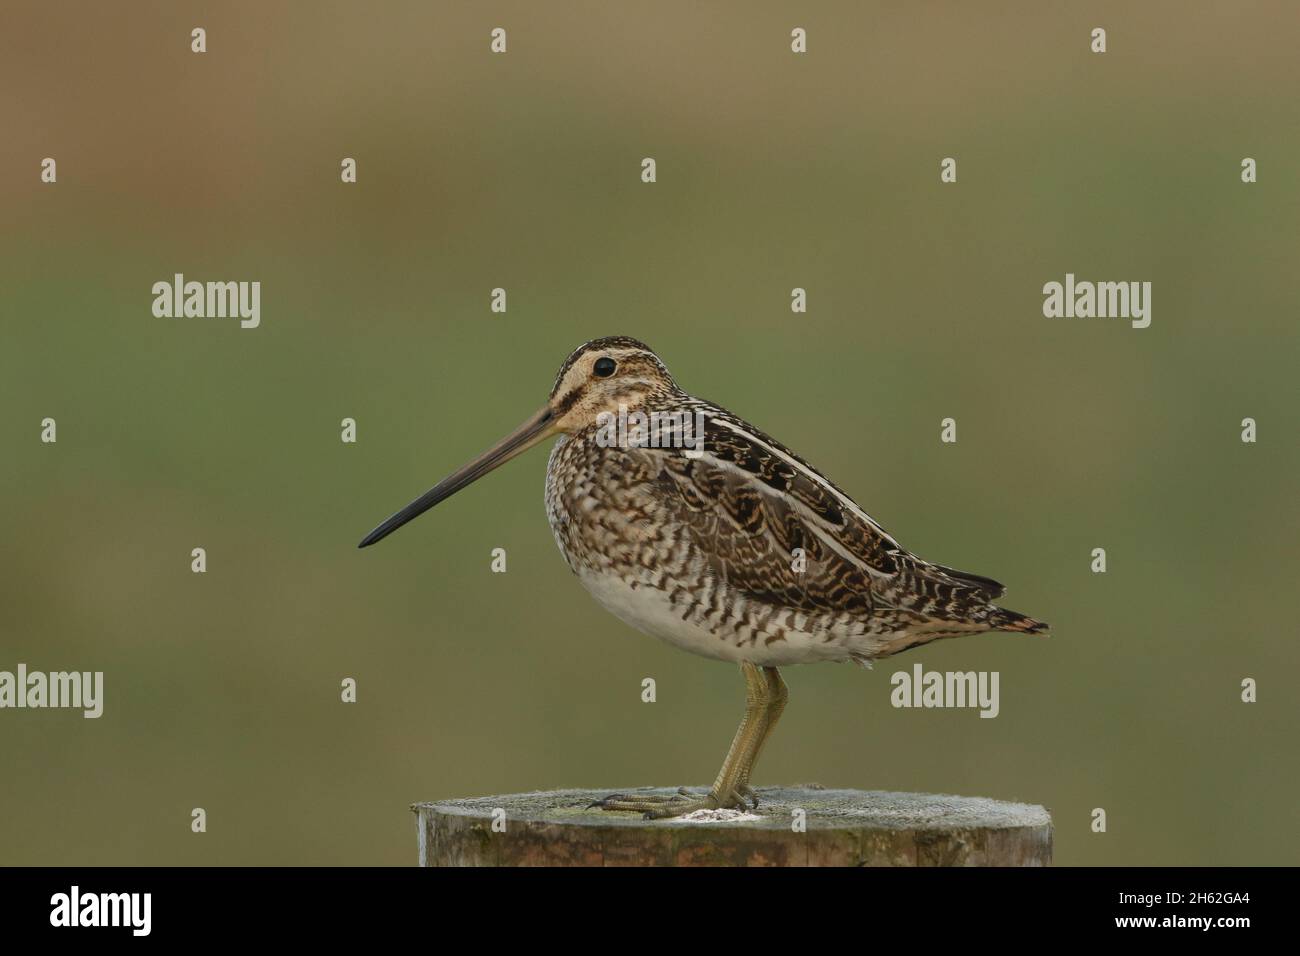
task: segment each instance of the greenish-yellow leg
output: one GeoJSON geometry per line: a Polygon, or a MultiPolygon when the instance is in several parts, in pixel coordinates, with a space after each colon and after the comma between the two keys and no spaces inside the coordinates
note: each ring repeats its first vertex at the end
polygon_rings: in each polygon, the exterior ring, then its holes
{"type": "Polygon", "coordinates": [[[612,795],[594,805],[607,810],[642,812],[647,818],[662,818],[687,814],[699,809],[744,808],[746,796],[757,806],[757,799],[749,785],[750,774],[759,754],[770,735],[786,704],[788,690],[775,667],[760,667],[749,662],[742,662],[741,667],[746,683],[746,711],[716,780],[706,795],[698,798],[682,787],[676,795],[612,795]]]}
{"type": "Polygon", "coordinates": [[[757,796],[749,784],[750,773],[762,750],[772,733],[785,707],[788,697],[788,689],[776,667],[763,667],[763,676],[767,682],[769,703],[765,712],[761,736],[745,764],[741,767],[741,774],[736,791],[752,801],[754,807],[759,806],[757,796]]]}

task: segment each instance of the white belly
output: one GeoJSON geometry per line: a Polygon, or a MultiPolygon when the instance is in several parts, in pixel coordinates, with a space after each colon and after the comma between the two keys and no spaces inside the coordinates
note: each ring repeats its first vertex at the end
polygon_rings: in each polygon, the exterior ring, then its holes
{"type": "Polygon", "coordinates": [[[635,586],[615,576],[579,570],[578,576],[584,587],[600,605],[624,622],[643,633],[656,637],[680,649],[708,658],[736,663],[745,660],[763,666],[780,666],[826,660],[841,661],[849,659],[841,641],[830,641],[793,629],[787,629],[783,641],[771,644],[743,642],[742,636],[725,625],[721,634],[713,627],[689,619],[683,620],[681,610],[670,603],[664,591],[646,586],[635,586]]]}

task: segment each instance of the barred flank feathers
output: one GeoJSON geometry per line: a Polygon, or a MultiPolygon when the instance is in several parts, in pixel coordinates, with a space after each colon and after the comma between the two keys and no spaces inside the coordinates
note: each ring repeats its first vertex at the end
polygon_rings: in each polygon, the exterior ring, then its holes
{"type": "Polygon", "coordinates": [[[1048,634],[1050,625],[1013,611],[997,607],[990,615],[988,620],[995,630],[1011,632],[1021,632],[1031,634],[1048,634]]]}

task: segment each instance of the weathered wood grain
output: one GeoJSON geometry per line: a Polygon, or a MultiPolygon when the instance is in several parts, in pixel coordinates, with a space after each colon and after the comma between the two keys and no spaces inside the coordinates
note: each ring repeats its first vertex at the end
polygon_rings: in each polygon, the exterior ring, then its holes
{"type": "Polygon", "coordinates": [[[1031,866],[1051,863],[1052,821],[1042,806],[960,796],[828,789],[811,786],[759,789],[758,820],[726,822],[647,821],[634,814],[587,809],[589,804],[613,792],[672,793],[670,789],[552,791],[415,804],[421,866],[981,866],[1031,866]],[[504,832],[493,832],[494,810],[504,810],[504,832]],[[806,830],[800,833],[793,826],[798,809],[806,814],[806,830]]]}

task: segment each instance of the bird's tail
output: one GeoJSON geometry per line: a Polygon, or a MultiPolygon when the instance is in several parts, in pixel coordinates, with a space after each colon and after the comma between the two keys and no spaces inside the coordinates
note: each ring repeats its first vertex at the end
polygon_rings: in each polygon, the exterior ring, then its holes
{"type": "Polygon", "coordinates": [[[995,630],[1011,632],[1018,632],[1030,634],[1049,634],[1049,626],[1046,622],[1042,622],[1011,610],[1000,608],[994,608],[987,621],[995,630]]]}

